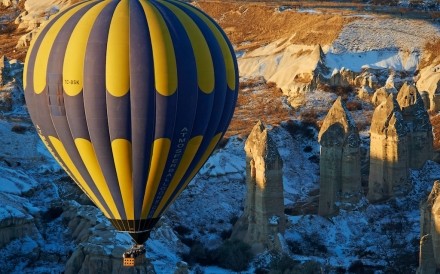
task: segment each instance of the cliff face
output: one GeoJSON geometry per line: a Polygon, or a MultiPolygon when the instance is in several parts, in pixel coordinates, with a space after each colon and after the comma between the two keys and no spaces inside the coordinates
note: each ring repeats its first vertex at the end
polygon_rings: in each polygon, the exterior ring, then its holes
{"type": "Polygon", "coordinates": [[[432,111],[440,111],[440,68],[438,65],[438,60],[434,60],[432,64],[425,67],[421,69],[418,79],[417,84],[417,88],[420,92],[425,93],[426,101],[427,108],[432,111]]]}
{"type": "Polygon", "coordinates": [[[242,240],[250,245],[255,253],[261,252],[267,249],[282,249],[278,240],[278,233],[284,233],[286,226],[286,221],[284,213],[284,197],[283,192],[282,169],[283,163],[279,154],[277,148],[268,131],[262,123],[258,122],[253,129],[246,142],[245,146],[247,167],[246,168],[247,174],[246,178],[247,190],[246,202],[244,212],[234,227],[232,237],[242,240]]]}
{"type": "Polygon", "coordinates": [[[303,105],[306,93],[317,88],[321,76],[328,73],[324,63],[325,56],[320,45],[313,46],[299,45],[292,44],[288,39],[280,39],[265,47],[260,48],[253,51],[240,58],[238,63],[239,65],[240,75],[248,77],[258,75],[262,76],[269,82],[275,82],[282,90],[284,95],[286,95],[290,104],[295,107],[303,105]]]}
{"type": "Polygon", "coordinates": [[[2,202],[2,206],[0,209],[0,248],[2,248],[14,240],[26,237],[26,236],[33,237],[39,234],[38,230],[35,223],[35,219],[23,205],[20,204],[26,203],[26,200],[14,195],[3,193],[0,192],[0,199],[2,202]]]}
{"type": "Polygon", "coordinates": [[[324,121],[318,136],[318,140],[321,145],[320,168],[320,189],[319,208],[318,213],[323,216],[335,214],[337,210],[335,202],[354,202],[358,199],[361,188],[360,157],[360,149],[359,151],[360,142],[359,135],[354,121],[339,97],[335,102],[326,117],[324,121]]]}
{"type": "Polygon", "coordinates": [[[385,101],[374,110],[370,132],[371,136],[370,149],[370,163],[369,186],[368,199],[371,201],[376,201],[388,198],[392,196],[396,193],[403,192],[408,188],[407,184],[408,180],[408,133],[399,105],[391,93],[385,101]]]}

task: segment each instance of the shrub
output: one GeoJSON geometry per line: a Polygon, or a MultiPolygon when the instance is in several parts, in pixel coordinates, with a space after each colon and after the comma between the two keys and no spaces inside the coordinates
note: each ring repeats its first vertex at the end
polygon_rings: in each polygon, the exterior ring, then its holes
{"type": "Polygon", "coordinates": [[[28,128],[24,126],[17,124],[16,124],[12,126],[11,131],[19,134],[22,134],[26,132],[28,128]]]}
{"type": "Polygon", "coordinates": [[[235,225],[235,224],[238,220],[238,216],[232,216],[229,221],[229,222],[231,225],[235,225]]]}
{"type": "Polygon", "coordinates": [[[266,274],[270,273],[270,271],[264,268],[257,268],[254,273],[255,274],[266,274]]]}
{"type": "Polygon", "coordinates": [[[358,131],[362,131],[365,130],[371,125],[371,121],[364,120],[362,121],[358,121],[356,122],[356,126],[358,130],[358,131]]]}
{"type": "Polygon", "coordinates": [[[290,250],[293,254],[299,255],[303,255],[303,249],[300,242],[292,240],[287,240],[287,244],[290,250]]]}
{"type": "Polygon", "coordinates": [[[223,240],[225,240],[229,238],[230,238],[230,237],[232,234],[232,229],[228,229],[230,230],[223,230],[220,235],[223,240]]]}
{"type": "Polygon", "coordinates": [[[285,123],[282,124],[282,127],[288,131],[290,135],[294,138],[298,135],[302,135],[301,136],[306,138],[307,139],[314,139],[315,135],[314,127],[315,129],[317,124],[313,124],[305,122],[304,121],[298,122],[291,120],[290,120],[285,123]]]}
{"type": "Polygon", "coordinates": [[[300,118],[302,121],[308,124],[312,124],[317,125],[318,121],[318,119],[319,115],[317,111],[313,109],[308,109],[306,110],[305,110],[301,113],[300,118]]]}
{"type": "Polygon", "coordinates": [[[375,5],[392,6],[397,6],[398,2],[397,0],[372,0],[371,3],[371,4],[375,5]]]}
{"type": "Polygon", "coordinates": [[[217,249],[213,251],[213,258],[216,263],[221,267],[229,269],[236,271],[243,271],[247,269],[250,262],[252,258],[251,249],[249,245],[239,240],[227,240],[217,249]]]}
{"type": "Polygon", "coordinates": [[[347,109],[350,111],[362,110],[362,103],[357,101],[349,101],[351,102],[347,102],[346,105],[347,109]]]}
{"type": "Polygon", "coordinates": [[[315,253],[320,254],[324,254],[328,252],[327,248],[323,243],[322,237],[317,233],[315,232],[311,233],[313,234],[305,235],[304,237],[304,241],[307,242],[308,242],[309,246],[315,253]]]}
{"type": "Polygon", "coordinates": [[[271,89],[272,88],[276,88],[277,86],[278,85],[274,82],[270,81],[266,83],[267,88],[271,89]]]}
{"type": "Polygon", "coordinates": [[[179,225],[175,227],[174,230],[175,231],[181,236],[185,235],[190,234],[191,231],[192,230],[187,227],[182,225],[179,225]]]}
{"type": "Polygon", "coordinates": [[[318,164],[320,163],[320,158],[316,155],[312,155],[314,156],[310,156],[308,159],[309,161],[313,163],[318,164]]]}
{"type": "Polygon", "coordinates": [[[309,262],[305,262],[301,267],[302,269],[301,273],[322,273],[321,266],[318,262],[314,261],[307,261],[309,262]]]}
{"type": "Polygon", "coordinates": [[[63,211],[62,207],[61,207],[55,206],[57,207],[52,207],[47,210],[47,211],[42,214],[42,218],[45,222],[49,222],[54,220],[58,218],[63,212],[63,211]]]}
{"type": "Polygon", "coordinates": [[[227,138],[223,137],[219,142],[217,146],[217,148],[220,148],[221,149],[225,147],[229,141],[229,138],[227,138]]]}
{"type": "Polygon", "coordinates": [[[196,242],[197,244],[197,241],[191,238],[184,237],[186,238],[182,238],[181,241],[184,244],[189,247],[192,247],[196,242]]]}
{"type": "Polygon", "coordinates": [[[364,270],[364,265],[361,260],[356,260],[349,266],[348,271],[350,273],[364,273],[365,269],[364,270]]]}
{"type": "Polygon", "coordinates": [[[303,151],[307,153],[310,152],[312,152],[313,148],[311,146],[308,146],[304,147],[303,151]]]}
{"type": "Polygon", "coordinates": [[[353,93],[354,91],[353,87],[351,86],[340,86],[334,85],[320,84],[317,88],[325,92],[333,93],[339,96],[341,96],[342,100],[347,100],[349,94],[353,93]]]}
{"type": "Polygon", "coordinates": [[[240,81],[239,85],[239,89],[242,90],[248,88],[254,88],[261,85],[265,83],[265,81],[263,77],[254,77],[256,78],[245,79],[247,80],[240,81]]]}
{"type": "Polygon", "coordinates": [[[201,265],[212,265],[213,263],[208,250],[198,241],[195,241],[193,245],[192,245],[189,253],[188,254],[184,254],[182,259],[192,265],[197,263],[201,265]]]}
{"type": "Polygon", "coordinates": [[[292,273],[294,269],[298,264],[299,263],[288,256],[286,255],[284,255],[272,261],[271,266],[270,266],[272,271],[274,271],[277,273],[292,273]]]}

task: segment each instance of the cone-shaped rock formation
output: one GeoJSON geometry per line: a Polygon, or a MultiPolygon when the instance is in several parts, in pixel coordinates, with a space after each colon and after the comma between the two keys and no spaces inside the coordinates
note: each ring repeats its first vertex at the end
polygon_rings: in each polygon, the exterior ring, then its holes
{"type": "Polygon", "coordinates": [[[335,102],[326,117],[319,133],[318,140],[321,145],[320,168],[320,182],[319,215],[326,216],[331,215],[336,213],[337,209],[335,205],[336,202],[354,202],[358,199],[361,188],[360,159],[360,141],[358,131],[354,122],[349,112],[345,107],[340,97],[335,102]]]}
{"type": "Polygon", "coordinates": [[[408,149],[409,167],[412,168],[418,169],[422,168],[426,161],[432,159],[433,147],[433,139],[432,128],[428,114],[426,110],[421,96],[414,85],[410,85],[405,83],[400,90],[397,96],[397,100],[400,106],[404,120],[408,130],[408,149]]]}
{"type": "Polygon", "coordinates": [[[266,249],[273,249],[280,250],[281,248],[278,238],[278,233],[284,233],[285,229],[284,201],[282,175],[282,168],[283,164],[275,143],[272,139],[268,131],[262,123],[258,122],[254,127],[245,144],[247,171],[246,184],[247,182],[247,193],[245,209],[243,214],[237,222],[233,229],[232,238],[243,240],[251,246],[254,253],[262,252],[266,249]]]}
{"type": "Polygon", "coordinates": [[[368,199],[371,201],[377,201],[388,198],[399,192],[405,192],[407,187],[408,175],[408,132],[398,104],[391,93],[385,102],[379,105],[374,111],[370,131],[371,136],[370,147],[370,163],[369,186],[368,199]]]}

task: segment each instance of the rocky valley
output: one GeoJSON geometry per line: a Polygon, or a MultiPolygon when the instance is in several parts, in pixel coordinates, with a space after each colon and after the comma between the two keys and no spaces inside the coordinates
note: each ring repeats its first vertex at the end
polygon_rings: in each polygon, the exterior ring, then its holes
{"type": "Polygon", "coordinates": [[[128,234],[118,233],[111,224],[81,191],[46,150],[30,120],[23,94],[23,64],[28,46],[38,30],[54,14],[79,1],[49,0],[2,0],[0,7],[0,273],[416,273],[436,273],[440,267],[438,221],[438,200],[440,173],[440,56],[439,4],[434,1],[197,1],[189,2],[212,16],[230,38],[236,53],[240,74],[240,87],[235,114],[228,131],[213,154],[181,195],[162,217],[147,242],[146,263],[135,268],[122,267],[122,253],[133,244],[128,234]]]}

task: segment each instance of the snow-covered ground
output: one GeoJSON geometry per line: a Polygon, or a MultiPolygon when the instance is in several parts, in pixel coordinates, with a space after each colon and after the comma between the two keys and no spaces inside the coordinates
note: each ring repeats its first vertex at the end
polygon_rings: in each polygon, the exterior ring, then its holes
{"type": "Polygon", "coordinates": [[[419,50],[423,48],[424,44],[439,35],[439,26],[428,21],[394,18],[387,18],[375,17],[374,20],[371,18],[361,18],[350,23],[345,26],[338,37],[333,43],[332,47],[334,53],[353,52],[364,52],[382,50],[390,48],[406,50],[419,50]]]}
{"type": "MultiPolygon", "coordinates": [[[[290,249],[292,258],[300,262],[315,261],[320,263],[328,274],[338,268],[347,269],[356,262],[362,262],[364,267],[381,271],[388,269],[399,269],[399,260],[407,260],[407,264],[398,271],[408,271],[408,263],[412,267],[409,272],[415,271],[417,261],[420,218],[419,204],[429,193],[435,179],[440,179],[440,165],[429,161],[421,171],[411,171],[412,190],[408,195],[377,204],[371,204],[364,198],[350,211],[342,209],[336,217],[324,218],[310,213],[303,215],[288,215],[288,227],[284,236],[290,249]]],[[[232,138],[226,147],[216,152],[204,167],[204,171],[210,170],[210,177],[205,173],[198,175],[188,188],[170,209],[166,216],[167,221],[175,226],[185,226],[188,230],[184,237],[199,241],[207,248],[215,248],[221,243],[221,233],[231,228],[230,218],[241,215],[245,197],[243,141],[232,138]],[[227,165],[221,163],[227,161],[227,165]]],[[[297,123],[297,131],[290,131],[284,127],[274,127],[271,131],[283,161],[283,175],[285,202],[286,208],[293,208],[298,202],[313,203],[315,193],[319,186],[319,165],[312,159],[319,154],[319,146],[316,139],[316,130],[307,125],[301,130],[301,124],[297,123]]],[[[207,273],[231,273],[226,270],[216,268],[197,266],[207,273]]],[[[152,250],[162,249],[163,242],[149,241],[152,250]]],[[[161,264],[156,266],[166,272],[173,270],[161,264]]],[[[241,273],[254,273],[256,265],[251,265],[249,270],[241,273]]],[[[173,258],[173,264],[179,260],[178,256],[173,258]]],[[[181,250],[173,251],[182,254],[181,250]]]]}
{"type": "MultiPolygon", "coordinates": [[[[420,213],[419,204],[429,193],[434,180],[440,179],[440,165],[429,161],[421,171],[411,171],[412,190],[408,195],[377,204],[370,204],[364,197],[352,211],[341,210],[340,214],[331,218],[323,218],[314,214],[319,186],[319,145],[317,141],[317,128],[294,120],[270,128],[283,162],[284,203],[288,211],[288,226],[284,236],[292,258],[300,262],[315,261],[322,265],[324,273],[348,268],[357,262],[379,272],[389,269],[402,273],[413,272],[417,264],[420,213]],[[399,269],[401,265],[408,268],[399,269]]],[[[0,151],[0,228],[8,227],[1,225],[19,220],[29,226],[29,231],[17,239],[5,241],[5,245],[0,247],[0,273],[62,273],[69,257],[79,246],[61,215],[57,214],[58,203],[65,203],[76,210],[78,216],[92,215],[103,225],[93,228],[90,244],[103,243],[99,233],[109,230],[115,245],[107,245],[109,254],[115,246],[129,246],[130,238],[125,234],[117,234],[96,208],[78,203],[81,198],[77,189],[40,142],[28,121],[25,107],[15,104],[11,111],[1,113],[0,136],[3,145],[0,151]],[[15,125],[26,130],[19,133],[12,130],[15,125]]],[[[147,242],[147,254],[157,273],[173,273],[177,266],[191,250],[191,244],[197,242],[207,249],[215,249],[227,238],[235,221],[243,211],[246,187],[245,182],[246,168],[244,148],[245,140],[232,136],[224,147],[217,149],[188,187],[165,214],[147,242]]],[[[357,72],[366,67],[377,69],[392,69],[398,71],[416,71],[423,45],[428,40],[439,35],[439,27],[431,22],[385,18],[374,20],[359,15],[356,20],[346,26],[333,44],[322,46],[325,55],[324,62],[330,71],[344,67],[357,72]]],[[[288,83],[295,76],[301,77],[315,69],[320,58],[318,46],[291,45],[284,38],[252,52],[240,54],[239,62],[244,74],[258,76],[267,73],[267,78],[280,83],[288,83]]],[[[65,5],[66,1],[28,1],[26,8],[32,11],[20,18],[27,24],[40,17],[49,15],[65,5]]],[[[314,91],[307,95],[303,109],[327,110],[336,98],[336,94],[314,91]]],[[[190,265],[191,273],[235,273],[215,266],[190,265]]],[[[270,264],[270,254],[262,254],[243,273],[251,273],[270,264]]],[[[368,144],[368,131],[362,131],[362,139],[368,144]]],[[[17,82],[11,83],[2,90],[16,88],[17,82]]],[[[356,111],[356,116],[363,116],[363,111],[356,111]]],[[[316,10],[300,10],[311,14],[316,10]]]]}

